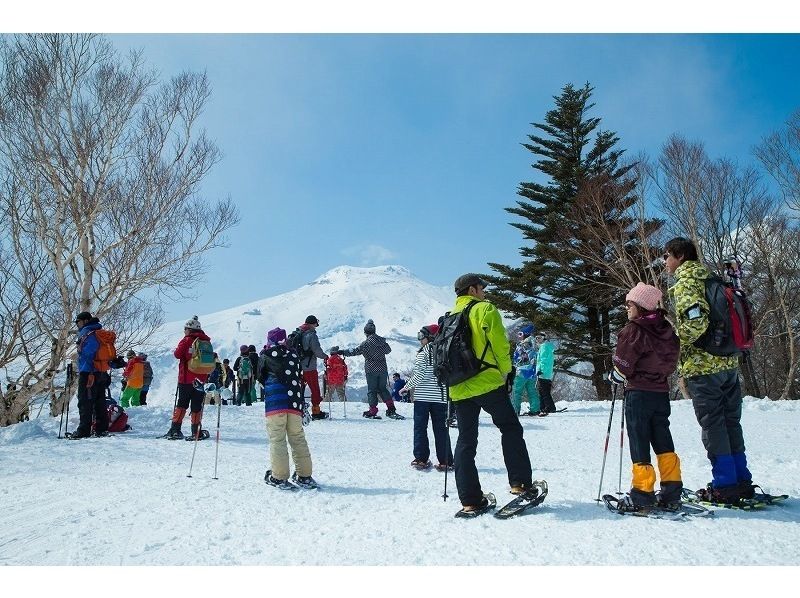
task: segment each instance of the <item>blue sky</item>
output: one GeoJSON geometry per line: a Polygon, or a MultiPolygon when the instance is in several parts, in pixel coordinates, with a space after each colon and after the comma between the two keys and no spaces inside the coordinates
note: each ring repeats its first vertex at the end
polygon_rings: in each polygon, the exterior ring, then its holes
{"type": "Polygon", "coordinates": [[[710,155],[750,162],[750,149],[800,107],[800,35],[483,34],[405,35],[284,34],[256,35],[190,34],[111,35],[117,49],[143,48],[146,62],[167,77],[183,70],[206,70],[214,90],[202,122],[225,156],[204,182],[203,194],[214,199],[230,196],[241,210],[242,222],[229,234],[230,247],[208,255],[207,281],[192,300],[165,305],[167,321],[210,312],[298,288],[336,265],[402,264],[426,281],[444,286],[465,271],[488,271],[487,262],[519,263],[520,235],[503,209],[515,203],[518,183],[535,179],[534,156],[522,147],[565,83],[594,85],[594,115],[602,118],[602,128],[616,131],[629,154],[645,151],[654,156],[673,132],[705,143],[710,155]]]}

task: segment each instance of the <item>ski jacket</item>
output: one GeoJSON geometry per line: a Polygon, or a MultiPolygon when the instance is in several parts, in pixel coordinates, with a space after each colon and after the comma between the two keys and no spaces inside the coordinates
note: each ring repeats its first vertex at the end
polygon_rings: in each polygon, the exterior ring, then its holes
{"type": "Polygon", "coordinates": [[[668,291],[675,312],[676,332],[680,342],[679,374],[684,377],[689,377],[719,373],[738,368],[738,358],[734,356],[727,357],[715,356],[692,344],[707,330],[709,323],[709,305],[705,298],[705,281],[710,274],[707,268],[696,260],[686,260],[675,271],[676,283],[668,291]]]}
{"type": "MultiPolygon", "coordinates": [[[[241,360],[246,359],[250,360],[249,354],[240,354],[236,359],[233,368],[237,375],[237,378],[241,380],[243,378],[240,374],[241,360]]],[[[251,365],[251,371],[249,376],[244,378],[246,380],[252,379],[255,375],[256,370],[252,366],[252,361],[250,361],[251,365]]]]}
{"type": "Polygon", "coordinates": [[[123,372],[123,377],[126,381],[126,387],[137,389],[141,389],[144,384],[144,360],[137,356],[129,360],[123,372]]]}
{"type": "Polygon", "coordinates": [[[541,379],[552,380],[553,376],[554,362],[554,344],[546,340],[539,347],[536,362],[536,375],[541,379]]]}
{"type": "Polygon", "coordinates": [[[227,375],[226,369],[221,362],[217,360],[215,365],[215,369],[209,374],[208,381],[210,383],[214,383],[217,387],[219,389],[225,386],[226,379],[227,375]]]}
{"type": "Polygon", "coordinates": [[[178,384],[191,384],[198,379],[201,383],[205,383],[209,374],[197,374],[188,370],[188,362],[191,357],[191,348],[195,339],[210,341],[211,339],[201,330],[190,330],[179,342],[173,354],[175,358],[179,359],[178,380],[178,384]]]}
{"type": "Polygon", "coordinates": [[[340,386],[345,384],[349,374],[347,366],[344,360],[337,354],[329,356],[325,363],[327,385],[340,386]]]}
{"type": "Polygon", "coordinates": [[[440,386],[437,381],[434,372],[430,350],[430,344],[426,344],[416,355],[412,374],[405,386],[405,390],[414,390],[414,401],[446,403],[447,399],[447,389],[445,385],[440,386]]]}
{"type": "Polygon", "coordinates": [[[480,396],[498,388],[506,386],[506,378],[512,369],[510,346],[500,314],[496,307],[488,301],[479,301],[474,297],[466,295],[457,297],[454,308],[451,313],[458,313],[464,310],[469,303],[476,302],[469,313],[469,322],[471,330],[473,351],[479,358],[489,344],[483,360],[496,366],[485,370],[459,384],[449,387],[450,398],[454,401],[480,396]]]}
{"type": "Polygon", "coordinates": [[[78,372],[91,373],[96,371],[94,367],[94,358],[99,348],[99,342],[93,333],[102,328],[101,324],[98,322],[85,325],[79,330],[77,338],[78,354],[78,372]]]}
{"type": "Polygon", "coordinates": [[[283,413],[302,415],[303,405],[302,370],[299,357],[295,351],[283,345],[274,345],[268,348],[261,361],[262,365],[257,377],[264,380],[265,412],[266,417],[283,413]]]}
{"type": "Polygon", "coordinates": [[[316,330],[311,324],[302,324],[299,328],[302,332],[302,346],[305,351],[309,351],[313,354],[307,356],[302,359],[301,363],[303,371],[317,371],[317,358],[325,359],[329,356],[322,350],[316,330]]]}
{"type": "Polygon", "coordinates": [[[388,373],[388,367],[386,362],[385,355],[391,353],[391,348],[383,337],[373,333],[367,336],[366,340],[361,343],[358,347],[352,349],[340,350],[339,354],[345,356],[350,356],[363,355],[365,359],[365,371],[367,374],[384,373],[388,373]]]}
{"type": "Polygon", "coordinates": [[[669,391],[668,377],[676,370],[679,354],[679,340],[672,327],[660,312],[655,312],[630,321],[619,333],[613,359],[614,367],[626,377],[625,390],[635,390],[665,392],[669,391]]]}
{"type": "Polygon", "coordinates": [[[145,359],[143,362],[144,373],[143,374],[143,387],[149,387],[151,384],[154,376],[152,367],[149,361],[145,359]]]}

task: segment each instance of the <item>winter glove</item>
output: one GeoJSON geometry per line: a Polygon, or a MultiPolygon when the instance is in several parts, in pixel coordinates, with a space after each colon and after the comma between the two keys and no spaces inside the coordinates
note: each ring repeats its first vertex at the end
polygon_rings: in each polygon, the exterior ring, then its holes
{"type": "Polygon", "coordinates": [[[615,368],[606,375],[607,380],[613,385],[624,384],[626,381],[626,377],[615,368]]]}
{"type": "Polygon", "coordinates": [[[89,374],[87,378],[86,388],[90,388],[94,385],[95,379],[94,374],[89,374]]]}
{"type": "Polygon", "coordinates": [[[331,348],[329,352],[331,355],[335,355],[339,353],[339,346],[335,346],[331,348]]]}

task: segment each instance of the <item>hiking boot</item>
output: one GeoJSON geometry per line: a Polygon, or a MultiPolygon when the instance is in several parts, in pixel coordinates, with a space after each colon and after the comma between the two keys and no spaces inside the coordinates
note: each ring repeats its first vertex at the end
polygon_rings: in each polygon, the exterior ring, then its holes
{"type": "Polygon", "coordinates": [[[282,490],[297,490],[299,486],[296,486],[287,480],[281,480],[276,478],[272,476],[272,470],[267,470],[264,477],[265,483],[269,485],[273,486],[282,490]]]}
{"type": "Polygon", "coordinates": [[[166,433],[166,438],[171,439],[183,439],[184,437],[180,428],[173,427],[166,433]]]}
{"type": "Polygon", "coordinates": [[[455,515],[456,518],[473,518],[483,514],[495,508],[496,506],[496,500],[493,494],[487,492],[483,497],[480,504],[473,506],[467,505],[462,507],[455,515]]]}
{"type": "Polygon", "coordinates": [[[432,464],[430,460],[426,461],[419,459],[414,459],[410,464],[413,468],[420,470],[426,470],[431,468],[432,464]]]}
{"type": "Polygon", "coordinates": [[[707,502],[723,504],[735,504],[739,501],[740,497],[738,486],[731,486],[715,488],[709,483],[706,488],[700,489],[696,491],[696,495],[699,500],[707,502]]]}
{"type": "Polygon", "coordinates": [[[444,463],[437,463],[439,464],[435,465],[435,469],[440,472],[444,472],[447,470],[452,471],[454,470],[454,466],[452,464],[448,465],[444,463]]]}
{"type": "Polygon", "coordinates": [[[311,417],[313,421],[314,420],[321,420],[325,419],[329,417],[329,413],[321,411],[317,413],[312,413],[311,417]]]}
{"type": "Polygon", "coordinates": [[[744,480],[738,482],[737,486],[737,490],[740,498],[746,499],[750,499],[754,498],[755,494],[755,485],[753,485],[752,480],[744,480]]]}
{"type": "Polygon", "coordinates": [[[97,437],[106,437],[110,435],[108,431],[99,431],[95,433],[96,438],[97,437]]]}
{"type": "Polygon", "coordinates": [[[666,502],[659,500],[656,505],[660,509],[677,512],[681,510],[682,504],[680,500],[673,502],[666,502]]]}
{"type": "Polygon", "coordinates": [[[376,409],[374,412],[371,410],[364,411],[362,414],[363,417],[370,419],[381,419],[376,409]]]}
{"type": "Polygon", "coordinates": [[[618,501],[617,506],[618,511],[626,513],[637,512],[646,512],[652,510],[652,505],[637,504],[633,500],[630,495],[626,495],[618,501]]]}
{"type": "Polygon", "coordinates": [[[515,482],[511,484],[510,493],[514,495],[520,495],[526,492],[531,489],[532,485],[531,483],[521,483],[515,482]]]}
{"type": "Polygon", "coordinates": [[[74,432],[70,433],[69,432],[65,433],[65,437],[73,440],[77,440],[90,437],[90,434],[78,428],[74,432]]]}
{"type": "Polygon", "coordinates": [[[318,489],[319,487],[318,483],[310,476],[299,476],[295,471],[291,478],[292,482],[301,488],[308,489],[318,489]]]}

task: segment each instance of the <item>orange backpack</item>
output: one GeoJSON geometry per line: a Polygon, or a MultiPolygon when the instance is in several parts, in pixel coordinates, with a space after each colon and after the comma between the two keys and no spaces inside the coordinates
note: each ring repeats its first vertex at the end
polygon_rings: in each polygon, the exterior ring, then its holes
{"type": "Polygon", "coordinates": [[[117,353],[114,343],[116,339],[116,333],[110,330],[99,329],[93,332],[98,341],[99,346],[94,358],[93,364],[94,370],[104,372],[110,369],[109,361],[117,359],[117,353]]]}

